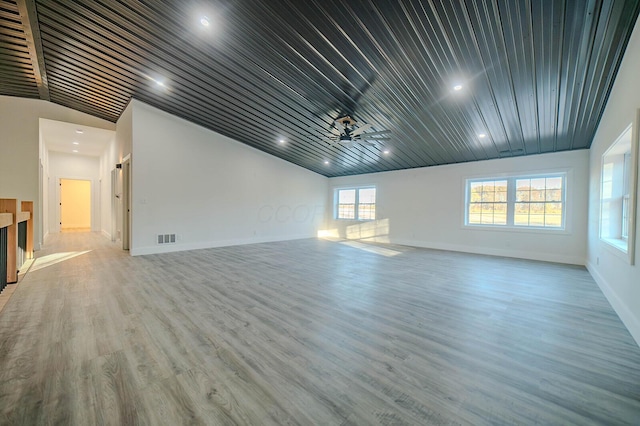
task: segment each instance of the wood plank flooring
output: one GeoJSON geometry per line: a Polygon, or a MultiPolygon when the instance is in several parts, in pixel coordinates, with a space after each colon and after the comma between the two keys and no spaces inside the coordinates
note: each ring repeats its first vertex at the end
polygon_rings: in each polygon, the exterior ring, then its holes
{"type": "Polygon", "coordinates": [[[395,246],[353,245],[314,239],[211,249],[133,258],[97,234],[66,233],[52,236],[0,315],[0,424],[150,425],[213,424],[381,424],[460,425],[503,424],[640,424],[640,350],[585,269],[580,267],[395,246]]]}

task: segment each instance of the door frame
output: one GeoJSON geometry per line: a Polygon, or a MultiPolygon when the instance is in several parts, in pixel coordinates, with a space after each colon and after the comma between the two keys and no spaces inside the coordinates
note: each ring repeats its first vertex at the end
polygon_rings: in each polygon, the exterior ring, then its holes
{"type": "Polygon", "coordinates": [[[89,228],[90,232],[93,232],[95,210],[96,208],[94,201],[95,193],[94,195],[95,187],[94,180],[90,178],[76,177],[58,177],[57,182],[57,214],[56,227],[58,232],[62,232],[62,228],[61,224],[62,218],[61,192],[61,188],[62,180],[71,180],[88,181],[90,185],[89,205],[90,207],[90,224],[89,228]]]}
{"type": "Polygon", "coordinates": [[[122,175],[122,215],[123,219],[122,226],[122,246],[123,250],[130,250],[131,242],[131,156],[129,153],[122,161],[122,169],[121,167],[122,175]]]}

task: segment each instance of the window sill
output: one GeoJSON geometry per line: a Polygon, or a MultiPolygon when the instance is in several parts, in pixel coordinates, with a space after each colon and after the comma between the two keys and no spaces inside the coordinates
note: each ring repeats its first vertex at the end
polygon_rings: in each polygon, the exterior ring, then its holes
{"type": "Polygon", "coordinates": [[[614,249],[625,255],[627,255],[628,251],[628,243],[627,241],[622,239],[606,238],[601,238],[601,242],[602,241],[607,244],[605,245],[614,249]]]}
{"type": "Polygon", "coordinates": [[[461,227],[466,230],[495,231],[501,232],[524,233],[546,234],[567,235],[572,234],[565,228],[554,228],[532,227],[499,226],[489,225],[471,225],[465,224],[461,227]]]}

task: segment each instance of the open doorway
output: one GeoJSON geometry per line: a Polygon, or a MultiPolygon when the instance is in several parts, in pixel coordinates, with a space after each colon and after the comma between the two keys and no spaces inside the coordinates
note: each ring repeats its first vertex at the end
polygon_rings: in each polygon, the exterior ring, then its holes
{"type": "Polygon", "coordinates": [[[61,232],[91,232],[91,180],[67,179],[60,179],[60,228],[61,232]]]}

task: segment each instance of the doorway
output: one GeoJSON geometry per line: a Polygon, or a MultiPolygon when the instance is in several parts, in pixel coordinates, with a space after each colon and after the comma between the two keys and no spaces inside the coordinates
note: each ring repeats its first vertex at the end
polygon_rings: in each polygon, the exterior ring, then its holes
{"type": "Polygon", "coordinates": [[[65,179],[60,179],[60,228],[61,232],[91,232],[91,180],[65,179]]]}
{"type": "Polygon", "coordinates": [[[130,250],[131,234],[131,212],[130,208],[131,200],[131,162],[128,156],[122,161],[122,196],[123,218],[122,245],[124,250],[130,250]]]}

